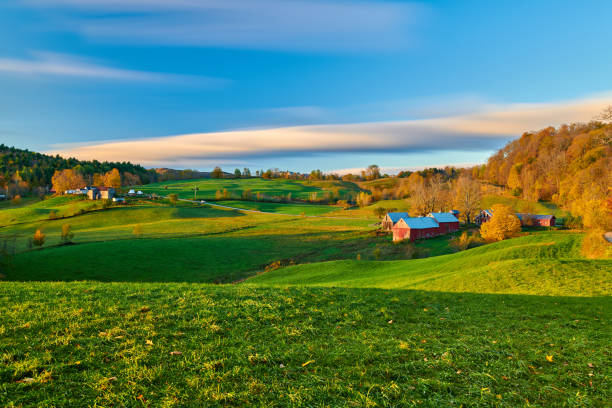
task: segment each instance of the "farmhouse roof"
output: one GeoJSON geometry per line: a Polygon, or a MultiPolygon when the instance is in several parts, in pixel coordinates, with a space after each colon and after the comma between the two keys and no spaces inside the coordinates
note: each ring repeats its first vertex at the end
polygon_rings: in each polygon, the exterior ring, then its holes
{"type": "Polygon", "coordinates": [[[554,215],[532,215],[531,217],[534,219],[546,220],[550,220],[554,218],[554,215]]]}
{"type": "Polygon", "coordinates": [[[409,216],[407,212],[391,212],[387,214],[392,222],[393,222],[393,224],[397,223],[400,219],[405,218],[409,218],[409,216]]]}
{"type": "Polygon", "coordinates": [[[435,219],[430,217],[407,217],[402,219],[409,228],[414,229],[419,229],[438,228],[439,226],[435,219]]]}
{"type": "Polygon", "coordinates": [[[489,209],[486,209],[482,211],[488,215],[488,216],[492,217],[493,213],[493,210],[489,209]]]}
{"type": "Polygon", "coordinates": [[[458,222],[459,220],[451,213],[431,213],[427,216],[434,218],[438,223],[443,222],[458,222]]]}

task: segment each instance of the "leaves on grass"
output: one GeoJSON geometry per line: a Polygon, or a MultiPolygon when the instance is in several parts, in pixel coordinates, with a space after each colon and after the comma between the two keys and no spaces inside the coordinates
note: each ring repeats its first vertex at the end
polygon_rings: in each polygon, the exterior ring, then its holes
{"type": "Polygon", "coordinates": [[[551,355],[546,355],[546,361],[551,362],[553,362],[553,356],[551,355]]]}
{"type": "Polygon", "coordinates": [[[182,352],[180,351],[175,351],[177,350],[170,352],[170,355],[182,355],[182,352]]]}
{"type": "Polygon", "coordinates": [[[152,340],[147,339],[146,341],[146,345],[151,346],[153,346],[153,344],[152,340]]]}
{"type": "Polygon", "coordinates": [[[140,310],[141,313],[146,313],[150,311],[151,310],[150,307],[146,306],[143,306],[140,310]]]}
{"type": "Polygon", "coordinates": [[[302,364],[302,367],[304,367],[315,362],[315,360],[310,360],[302,364]]]}

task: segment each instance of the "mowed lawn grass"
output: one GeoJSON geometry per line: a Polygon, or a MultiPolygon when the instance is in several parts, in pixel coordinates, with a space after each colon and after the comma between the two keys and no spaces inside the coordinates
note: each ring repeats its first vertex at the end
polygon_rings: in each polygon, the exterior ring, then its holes
{"type": "Polygon", "coordinates": [[[310,407],[341,406],[459,406],[540,407],[563,406],[604,407],[610,402],[610,298],[585,298],[443,293],[402,290],[339,288],[267,288],[239,285],[100,283],[27,283],[5,282],[0,284],[0,406],[231,406],[310,407]]]}
{"type": "Polygon", "coordinates": [[[259,275],[246,282],[261,285],[286,285],[368,287],[392,289],[416,289],[455,292],[533,294],[549,296],[612,296],[612,260],[586,260],[579,255],[582,234],[559,231],[555,232],[541,232],[452,254],[421,259],[397,261],[363,261],[347,260],[291,266],[259,275]]]}
{"type": "Polygon", "coordinates": [[[326,192],[336,192],[339,196],[354,195],[361,190],[355,183],[340,181],[317,181],[274,179],[251,178],[249,179],[200,179],[169,181],[133,187],[147,193],[153,193],[164,196],[171,193],[176,193],[181,198],[191,199],[195,197],[193,188],[197,188],[197,199],[215,199],[217,191],[226,189],[234,197],[240,197],[243,191],[250,190],[254,198],[258,191],[268,197],[285,197],[290,193],[292,199],[298,199],[305,200],[310,198],[311,193],[316,193],[320,200],[326,192]]]}

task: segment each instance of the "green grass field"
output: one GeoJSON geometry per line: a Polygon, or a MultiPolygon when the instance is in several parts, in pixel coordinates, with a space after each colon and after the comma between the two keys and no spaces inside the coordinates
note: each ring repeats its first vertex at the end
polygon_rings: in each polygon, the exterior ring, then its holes
{"type": "Polygon", "coordinates": [[[312,181],[277,179],[270,179],[252,178],[250,179],[203,179],[170,181],[133,187],[147,193],[153,193],[164,196],[171,193],[176,193],[180,198],[215,199],[216,191],[226,189],[234,197],[240,197],[243,191],[250,190],[254,197],[258,191],[268,197],[286,197],[290,194],[292,199],[308,200],[312,193],[316,193],[318,199],[322,199],[327,192],[336,192],[338,196],[343,197],[349,195],[354,195],[361,190],[355,183],[339,181],[312,181]],[[194,195],[194,190],[197,186],[197,195],[194,195]]]}
{"type": "Polygon", "coordinates": [[[583,260],[579,253],[582,235],[569,232],[542,232],[535,234],[487,245],[453,254],[414,260],[378,262],[349,260],[329,262],[322,264],[308,264],[293,266],[260,275],[249,280],[251,284],[360,287],[370,287],[390,289],[416,289],[451,292],[530,294],[549,296],[612,296],[612,260],[583,260]]]}
{"type": "Polygon", "coordinates": [[[549,202],[536,202],[514,197],[509,197],[497,195],[490,195],[483,197],[481,204],[483,208],[490,208],[495,204],[503,204],[513,209],[518,212],[537,214],[551,214],[558,218],[562,219],[568,215],[568,213],[554,204],[549,202]]]}
{"type": "Polygon", "coordinates": [[[62,197],[0,209],[0,239],[17,249],[8,264],[2,264],[0,287],[0,406],[14,407],[37,406],[293,406],[316,407],[397,406],[604,407],[610,399],[611,362],[609,352],[612,282],[612,260],[585,260],[580,254],[582,234],[569,231],[534,231],[519,238],[453,253],[447,237],[393,245],[390,236],[375,235],[374,206],[397,207],[406,201],[377,203],[369,208],[349,210],[302,204],[246,203],[281,213],[309,213],[337,218],[286,216],[226,210],[182,201],[173,207],[166,201],[133,200],[129,205],[105,209],[93,208],[91,202],[62,197]],[[28,249],[27,241],[38,227],[48,235],[43,249],[28,249]],[[69,222],[75,234],[73,245],[59,245],[61,227],[69,222]],[[52,210],[62,219],[49,219],[52,210]]]}

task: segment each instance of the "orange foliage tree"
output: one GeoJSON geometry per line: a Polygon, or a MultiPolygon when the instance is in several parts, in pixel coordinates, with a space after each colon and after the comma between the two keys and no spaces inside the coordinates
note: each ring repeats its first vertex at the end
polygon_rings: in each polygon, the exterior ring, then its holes
{"type": "Polygon", "coordinates": [[[63,170],[56,170],[52,177],[52,181],[53,189],[58,193],[62,193],[67,190],[81,188],[86,186],[86,183],[82,175],[78,172],[72,169],[67,169],[63,170]]]}
{"type": "Polygon", "coordinates": [[[482,238],[488,241],[500,241],[517,235],[521,230],[521,222],[510,207],[500,204],[492,206],[493,215],[489,221],[482,224],[480,230],[482,238]]]}

